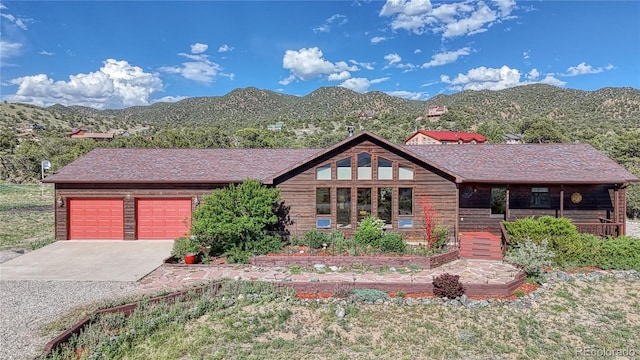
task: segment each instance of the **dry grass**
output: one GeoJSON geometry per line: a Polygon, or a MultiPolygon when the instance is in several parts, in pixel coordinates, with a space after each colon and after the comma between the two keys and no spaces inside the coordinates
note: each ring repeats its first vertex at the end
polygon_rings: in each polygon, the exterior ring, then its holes
{"type": "Polygon", "coordinates": [[[321,304],[303,305],[279,301],[238,301],[233,306],[208,312],[202,316],[185,324],[168,323],[126,345],[128,349],[118,358],[133,359],[387,359],[570,359],[577,358],[579,349],[634,350],[637,357],[640,352],[640,281],[605,278],[598,282],[573,281],[565,283],[557,283],[528,309],[518,309],[504,305],[473,309],[438,305],[414,306],[345,304],[346,316],[342,320],[335,316],[337,304],[321,304]]]}
{"type": "Polygon", "coordinates": [[[31,248],[40,243],[52,241],[54,237],[54,214],[53,207],[54,201],[53,188],[50,184],[43,187],[36,185],[20,185],[5,183],[0,183],[0,229],[0,250],[31,248]]]}

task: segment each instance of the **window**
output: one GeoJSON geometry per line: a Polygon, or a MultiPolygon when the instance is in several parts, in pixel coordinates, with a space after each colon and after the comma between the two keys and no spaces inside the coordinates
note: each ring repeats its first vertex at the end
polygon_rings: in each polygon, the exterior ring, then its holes
{"type": "Polygon", "coordinates": [[[330,188],[316,188],[316,215],[326,215],[331,213],[330,188]]]}
{"type": "Polygon", "coordinates": [[[378,214],[378,218],[384,221],[386,225],[390,225],[392,222],[392,198],[393,188],[378,188],[378,197],[377,201],[378,210],[377,208],[378,214]]]}
{"type": "Polygon", "coordinates": [[[336,190],[337,208],[337,217],[336,219],[338,227],[342,227],[347,228],[351,227],[351,188],[339,188],[336,190]]]}
{"type": "Polygon", "coordinates": [[[491,188],[491,211],[490,213],[491,217],[505,217],[506,211],[506,188],[491,188]]]}
{"type": "Polygon", "coordinates": [[[399,188],[399,192],[398,199],[399,197],[398,210],[398,214],[401,216],[407,216],[413,214],[413,207],[412,188],[399,188]]]}
{"type": "Polygon", "coordinates": [[[337,164],[337,179],[340,180],[351,180],[352,176],[351,167],[351,159],[350,157],[337,161],[336,166],[337,164]]]}
{"type": "Polygon", "coordinates": [[[319,180],[331,180],[331,164],[327,164],[316,168],[316,179],[319,180]]]}
{"type": "Polygon", "coordinates": [[[316,221],[316,227],[319,228],[330,228],[331,226],[331,220],[327,218],[318,218],[316,221]]]}
{"type": "Polygon", "coordinates": [[[407,218],[409,219],[399,219],[398,222],[398,227],[401,228],[412,228],[413,226],[413,219],[407,218]]]}
{"type": "Polygon", "coordinates": [[[399,169],[399,175],[398,179],[401,180],[413,180],[414,178],[414,176],[413,169],[408,167],[400,166],[399,169]]]}
{"type": "Polygon", "coordinates": [[[379,180],[392,180],[393,178],[393,172],[392,161],[379,157],[377,162],[378,170],[377,168],[378,175],[377,175],[379,180]]]}
{"type": "Polygon", "coordinates": [[[548,208],[550,206],[549,187],[531,187],[531,207],[544,207],[548,208]]]}
{"type": "Polygon", "coordinates": [[[372,193],[371,188],[357,188],[357,209],[358,213],[357,216],[357,220],[360,221],[366,217],[371,214],[371,197],[372,193]]]}
{"type": "Polygon", "coordinates": [[[371,159],[371,155],[366,153],[362,153],[358,154],[357,161],[357,168],[358,172],[357,175],[357,179],[362,180],[372,180],[371,159]]]}

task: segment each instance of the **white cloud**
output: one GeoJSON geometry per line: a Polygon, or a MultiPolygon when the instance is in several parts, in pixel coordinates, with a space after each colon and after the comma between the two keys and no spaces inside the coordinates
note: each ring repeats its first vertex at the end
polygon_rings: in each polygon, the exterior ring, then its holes
{"type": "Polygon", "coordinates": [[[286,85],[297,79],[307,81],[320,76],[325,75],[339,74],[345,71],[351,72],[360,70],[356,65],[350,66],[344,61],[333,63],[324,59],[322,51],[316,47],[311,48],[303,48],[299,50],[287,50],[284,55],[283,60],[283,68],[290,70],[290,75],[285,79],[280,81],[280,84],[286,85]]]}
{"type": "Polygon", "coordinates": [[[49,52],[43,49],[39,53],[40,55],[51,56],[56,54],[53,52],[49,52]]]}
{"type": "MultiPolygon", "coordinates": [[[[28,30],[26,23],[30,21],[30,19],[22,18],[17,17],[11,14],[4,12],[6,13],[0,13],[0,17],[7,19],[8,21],[23,30],[28,30]]],[[[5,6],[3,4],[1,10],[5,10],[9,9],[5,6]]]]}
{"type": "Polygon", "coordinates": [[[218,52],[229,52],[234,50],[234,48],[226,44],[224,44],[219,47],[218,52]]]}
{"type": "Polygon", "coordinates": [[[469,55],[471,51],[469,47],[465,47],[454,51],[440,53],[433,55],[431,61],[427,62],[422,65],[422,68],[428,68],[436,66],[440,66],[451,63],[457,61],[459,57],[469,55]]]}
{"type": "Polygon", "coordinates": [[[222,72],[222,67],[209,59],[209,55],[202,53],[208,49],[208,45],[197,43],[192,45],[191,46],[191,54],[183,53],[178,53],[178,55],[194,61],[187,61],[178,66],[166,66],[159,68],[160,71],[172,74],[178,74],[186,79],[208,84],[214,82],[218,76],[226,76],[233,80],[234,74],[227,74],[222,72]]]}
{"type": "Polygon", "coordinates": [[[410,16],[414,16],[424,14],[430,11],[432,7],[430,0],[387,0],[380,12],[380,16],[390,16],[398,14],[410,16]]]}
{"type": "Polygon", "coordinates": [[[335,26],[341,26],[347,23],[348,21],[347,17],[343,15],[338,14],[334,14],[334,15],[327,19],[325,21],[323,24],[317,27],[313,28],[314,33],[323,32],[330,32],[332,27],[335,26]]]}
{"type": "Polygon", "coordinates": [[[600,73],[606,70],[610,70],[614,68],[613,65],[608,65],[604,68],[600,67],[599,68],[595,68],[583,62],[574,67],[569,67],[565,76],[575,76],[589,74],[595,74],[600,73]]]}
{"type": "Polygon", "coordinates": [[[208,48],[208,44],[196,43],[191,45],[191,53],[194,54],[200,54],[206,52],[208,48]]]}
{"type": "Polygon", "coordinates": [[[429,1],[425,0],[416,1],[392,0],[387,1],[378,15],[392,17],[391,27],[395,30],[402,29],[418,34],[422,34],[428,31],[438,34],[442,34],[443,39],[476,34],[484,32],[490,27],[496,23],[515,18],[511,13],[516,5],[514,0],[495,0],[491,2],[492,8],[483,1],[472,2],[467,0],[455,3],[446,3],[433,7],[429,1]]]}
{"type": "Polygon", "coordinates": [[[329,75],[328,78],[329,81],[343,81],[350,78],[351,76],[351,74],[347,71],[343,71],[339,73],[334,73],[329,75]]]}
{"type": "Polygon", "coordinates": [[[527,80],[534,81],[538,79],[540,75],[539,71],[538,70],[534,68],[528,73],[525,76],[527,80]]]}
{"type": "Polygon", "coordinates": [[[152,103],[164,102],[171,103],[177,102],[182,100],[188,98],[187,96],[166,96],[161,98],[152,100],[152,103]]]}
{"type": "Polygon", "coordinates": [[[525,52],[524,50],[523,55],[524,60],[528,60],[530,57],[530,50],[526,51],[525,52]]]}
{"type": "Polygon", "coordinates": [[[441,75],[440,80],[444,83],[449,84],[449,90],[500,90],[517,86],[536,83],[542,83],[561,87],[565,85],[566,83],[554,77],[554,74],[547,74],[541,81],[536,81],[541,75],[535,68],[525,75],[526,81],[521,81],[521,72],[517,69],[513,69],[505,65],[500,68],[488,68],[483,66],[469,70],[466,74],[459,74],[453,79],[446,75],[441,75]]]}
{"type": "Polygon", "coordinates": [[[112,59],[107,59],[98,71],[85,74],[70,75],[68,81],[55,81],[44,74],[16,78],[9,81],[9,85],[17,85],[18,89],[14,95],[5,96],[4,101],[28,103],[43,106],[48,106],[58,103],[65,105],[79,105],[88,106],[100,109],[109,108],[118,108],[137,105],[148,105],[150,95],[155,92],[163,90],[163,84],[157,74],[144,72],[140,67],[130,65],[127,61],[119,61],[112,59]]]}
{"type": "Polygon", "coordinates": [[[429,98],[429,94],[424,92],[420,92],[400,91],[391,91],[385,93],[389,95],[402,98],[410,100],[426,100],[429,98]]]}
{"type": "Polygon", "coordinates": [[[348,79],[338,86],[347,88],[351,90],[359,93],[363,93],[367,91],[371,85],[381,83],[390,79],[387,77],[377,79],[369,80],[365,78],[352,78],[348,79]]]}
{"type": "Polygon", "coordinates": [[[414,52],[414,54],[417,54],[422,53],[422,50],[420,49],[415,49],[414,52]]]}
{"type": "Polygon", "coordinates": [[[374,70],[373,63],[359,62],[355,60],[349,60],[349,62],[357,66],[359,66],[367,70],[374,70]]]}
{"type": "Polygon", "coordinates": [[[376,37],[371,38],[370,41],[373,44],[377,44],[383,41],[385,41],[388,39],[385,37],[376,36],[376,37]]]}
{"type": "Polygon", "coordinates": [[[400,63],[402,59],[401,58],[398,54],[394,53],[392,54],[388,54],[384,56],[384,58],[388,63],[388,65],[392,65],[398,63],[400,63]]]}
{"type": "Polygon", "coordinates": [[[2,40],[0,40],[0,58],[7,58],[15,56],[19,54],[21,49],[22,45],[21,43],[13,43],[2,40]]]}

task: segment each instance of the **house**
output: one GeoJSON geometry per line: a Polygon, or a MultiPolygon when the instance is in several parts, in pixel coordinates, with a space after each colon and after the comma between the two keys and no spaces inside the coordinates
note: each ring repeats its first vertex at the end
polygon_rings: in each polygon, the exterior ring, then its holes
{"type": "Polygon", "coordinates": [[[523,135],[521,134],[505,134],[503,137],[505,141],[505,143],[510,144],[519,144],[523,143],[523,135]]]}
{"type": "Polygon", "coordinates": [[[258,179],[266,185],[278,187],[293,223],[287,229],[296,236],[314,228],[353,234],[363,217],[372,214],[383,220],[387,231],[399,232],[407,241],[424,241],[424,216],[420,200],[427,196],[434,208],[436,223],[448,227],[454,243],[464,233],[483,232],[499,236],[501,222],[529,216],[547,215],[571,218],[583,232],[624,234],[627,184],[640,180],[588,144],[483,144],[474,146],[396,145],[365,130],[325,149],[95,149],[42,181],[55,184],[55,239],[123,239],[128,240],[171,239],[188,232],[192,211],[197,208],[203,196],[211,191],[248,178],[258,179]]]}
{"type": "Polygon", "coordinates": [[[267,127],[268,130],[273,131],[281,131],[284,125],[284,123],[282,122],[278,122],[274,124],[269,124],[267,127]]]}
{"type": "Polygon", "coordinates": [[[473,144],[486,142],[486,137],[476,133],[441,131],[418,130],[408,137],[404,142],[405,145],[441,144],[473,144]]]}
{"type": "Polygon", "coordinates": [[[377,116],[376,115],[375,111],[372,111],[368,110],[366,111],[360,111],[357,116],[359,118],[357,119],[364,120],[373,119],[377,116]]]}
{"type": "Polygon", "coordinates": [[[431,105],[428,107],[428,111],[426,115],[428,117],[438,117],[448,112],[448,110],[446,106],[435,105],[431,105]]]}
{"type": "Polygon", "coordinates": [[[75,129],[70,132],[65,133],[69,137],[75,139],[92,139],[98,141],[113,141],[114,135],[110,133],[93,133],[83,129],[75,129]]]}

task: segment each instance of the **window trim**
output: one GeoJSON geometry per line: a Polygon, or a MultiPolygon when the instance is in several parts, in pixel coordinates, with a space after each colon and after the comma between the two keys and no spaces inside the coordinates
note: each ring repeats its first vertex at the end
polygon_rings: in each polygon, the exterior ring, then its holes
{"type": "Polygon", "coordinates": [[[530,204],[530,208],[545,209],[550,208],[551,204],[550,190],[549,187],[531,187],[530,192],[531,199],[530,204]],[[545,200],[544,203],[540,201],[534,204],[534,198],[539,200],[545,200]],[[545,191],[534,191],[536,190],[547,190],[545,191]]]}
{"type": "Polygon", "coordinates": [[[349,181],[353,179],[353,160],[352,156],[349,156],[344,158],[336,160],[336,180],[343,181],[349,181]],[[339,166],[340,163],[345,161],[347,160],[349,161],[348,172],[343,173],[348,174],[348,178],[341,178],[341,173],[340,169],[344,168],[348,168],[345,166],[339,166]]]}
{"type": "Polygon", "coordinates": [[[398,180],[401,181],[415,181],[415,167],[411,166],[407,166],[399,164],[398,165],[398,180]],[[412,175],[410,179],[408,178],[401,178],[400,173],[401,175],[401,170],[402,168],[411,170],[411,173],[412,175]]]}
{"type": "Polygon", "coordinates": [[[315,180],[318,181],[328,181],[332,180],[332,168],[331,163],[327,163],[317,167],[316,168],[315,180]],[[319,175],[322,171],[326,171],[328,168],[329,177],[327,178],[320,178],[319,175]]]}
{"type": "MultiPolygon", "coordinates": [[[[331,216],[332,214],[332,203],[331,198],[332,192],[331,187],[324,187],[320,186],[315,188],[315,215],[318,216],[324,217],[325,216],[331,216]],[[319,208],[320,203],[318,201],[319,190],[322,190],[320,189],[324,189],[328,190],[328,213],[319,213],[320,207],[319,208]]],[[[322,203],[323,205],[326,203],[322,203]]]]}

